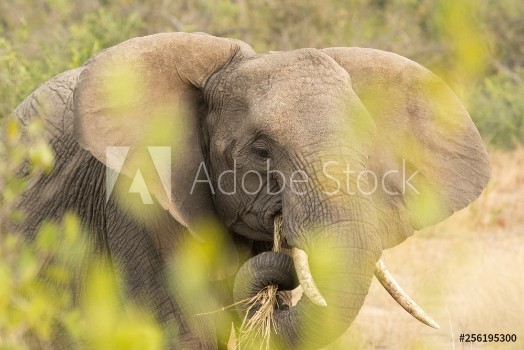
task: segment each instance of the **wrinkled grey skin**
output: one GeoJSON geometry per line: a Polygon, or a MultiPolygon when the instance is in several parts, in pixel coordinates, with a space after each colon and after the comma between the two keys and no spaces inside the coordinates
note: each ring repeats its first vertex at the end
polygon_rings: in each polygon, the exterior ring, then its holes
{"type": "MultiPolygon", "coordinates": [[[[239,261],[268,248],[257,242],[272,241],[274,215],[282,213],[286,244],[307,252],[313,277],[328,306],[320,308],[304,297],[296,306],[276,311],[275,318],[278,344],[288,348],[319,348],[333,341],[348,328],[363,304],[380,252],[401,242],[415,230],[439,221],[474,201],[489,179],[489,162],[477,131],[460,102],[444,83],[416,63],[395,54],[360,48],[307,49],[258,55],[246,43],[199,34],[169,33],[134,39],[102,52],[82,67],[57,76],[40,87],[19,106],[15,113],[23,122],[40,115],[45,121],[49,140],[58,158],[52,174],[40,176],[19,203],[30,215],[18,229],[31,238],[42,219],[59,218],[68,210],[76,212],[92,231],[95,246],[122,266],[128,294],[152,308],[163,323],[175,323],[179,329],[172,343],[190,348],[224,346],[214,333],[228,333],[205,319],[196,317],[166,285],[163,267],[168,256],[179,250],[182,238],[196,232],[199,220],[210,217],[225,228],[224,263],[213,272],[222,277],[234,275],[239,261]],[[143,218],[131,211],[128,202],[138,202],[136,193],[121,197],[112,194],[107,202],[105,183],[106,146],[137,146],[141,134],[152,119],[185,127],[172,161],[171,200],[155,185],[150,186],[156,204],[142,206],[143,218]],[[401,169],[403,159],[413,174],[416,170],[425,191],[438,200],[438,209],[419,213],[424,199],[414,193],[392,196],[378,190],[373,195],[351,194],[344,190],[330,196],[324,192],[333,190],[333,181],[324,174],[322,165],[331,160],[344,166],[332,168],[331,174],[345,184],[345,164],[357,173],[369,169],[380,176],[391,170],[401,169]],[[117,67],[128,64],[145,77],[140,82],[141,97],[128,101],[125,109],[108,99],[106,82],[119,79],[117,67]],[[236,164],[238,182],[244,173],[254,170],[262,175],[262,190],[252,195],[240,191],[230,196],[217,190],[219,175],[236,164]],[[266,164],[288,177],[296,170],[303,170],[309,180],[290,189],[279,176],[271,176],[266,184],[266,164]],[[189,190],[202,161],[209,170],[215,193],[201,182],[192,194],[189,190]],[[181,113],[165,113],[157,118],[152,111],[159,105],[166,105],[181,113]],[[265,188],[276,190],[284,185],[282,193],[269,195],[265,188]],[[327,263],[320,258],[326,253],[337,258],[327,263]],[[191,320],[201,326],[188,327],[191,320]]],[[[236,284],[251,293],[275,280],[266,274],[272,265],[289,268],[289,259],[268,252],[259,258],[250,260],[236,284]],[[263,281],[256,281],[257,271],[267,271],[263,281]]],[[[118,181],[129,181],[137,169],[125,163],[118,181]]],[[[403,187],[399,176],[389,176],[385,185],[392,191],[403,187]]],[[[248,176],[244,187],[255,190],[259,185],[258,177],[248,176]]],[[[232,176],[223,176],[221,185],[226,192],[234,187],[232,176]]],[[[285,273],[278,281],[292,285],[293,273],[285,273]]],[[[224,303],[232,299],[226,284],[209,288],[226,289],[224,303]]],[[[372,187],[364,180],[364,190],[372,187]]]]}

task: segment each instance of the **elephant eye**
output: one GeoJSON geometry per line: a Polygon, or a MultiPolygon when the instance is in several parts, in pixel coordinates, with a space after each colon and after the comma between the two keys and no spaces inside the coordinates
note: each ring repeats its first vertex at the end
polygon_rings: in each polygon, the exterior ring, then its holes
{"type": "Polygon", "coordinates": [[[259,157],[265,159],[269,159],[270,157],[270,153],[268,149],[264,147],[257,146],[253,148],[253,152],[259,157]]]}

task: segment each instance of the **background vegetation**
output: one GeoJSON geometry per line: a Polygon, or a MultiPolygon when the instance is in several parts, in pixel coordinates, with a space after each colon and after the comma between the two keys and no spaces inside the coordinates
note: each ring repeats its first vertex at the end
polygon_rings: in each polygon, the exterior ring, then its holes
{"type": "Polygon", "coordinates": [[[472,0],[450,1],[420,0],[331,0],[322,1],[281,0],[194,0],[164,1],[142,0],[15,0],[0,2],[0,116],[8,113],[31,91],[49,78],[65,70],[82,65],[86,60],[101,50],[132,37],[167,31],[202,31],[219,36],[227,36],[244,40],[260,52],[308,47],[351,46],[371,47],[395,52],[408,57],[437,72],[461,95],[485,140],[495,147],[511,148],[518,142],[524,141],[524,55],[524,2],[513,0],[472,0]]]}
{"type": "MultiPolygon", "coordinates": [[[[508,265],[523,261],[524,256],[511,248],[524,243],[519,233],[524,224],[520,217],[523,208],[517,205],[519,192],[514,190],[524,183],[519,171],[506,171],[508,162],[523,165],[524,113],[524,2],[516,0],[472,0],[450,1],[422,0],[288,0],[179,0],[13,0],[0,2],[0,120],[7,115],[36,87],[58,73],[79,66],[99,51],[132,37],[167,31],[200,31],[244,40],[259,52],[307,47],[351,46],[371,47],[395,52],[415,60],[440,75],[462,98],[490,150],[494,166],[494,180],[479,202],[446,225],[427,230],[420,235],[422,239],[402,246],[390,254],[392,270],[399,272],[403,284],[428,306],[442,305],[445,294],[454,296],[443,303],[460,311],[436,315],[437,320],[450,320],[442,337],[420,330],[406,319],[387,318],[383,313],[403,314],[394,304],[367,303],[353,328],[337,347],[346,348],[350,342],[356,349],[385,348],[392,336],[407,348],[442,348],[443,343],[451,348],[459,331],[514,332],[524,329],[515,316],[524,312],[513,308],[513,303],[521,305],[518,293],[512,294],[509,290],[523,291],[522,282],[508,265]],[[427,260],[429,244],[442,252],[450,249],[457,253],[452,260],[443,253],[430,256],[443,265],[429,269],[441,285],[437,288],[429,281],[415,274],[424,272],[410,262],[427,260]],[[466,251],[481,249],[491,246],[489,260],[478,261],[466,251]],[[473,278],[457,280],[456,265],[473,278]],[[480,309],[488,300],[494,303],[484,311],[480,309]],[[481,295],[470,285],[488,290],[481,295]],[[476,267],[487,266],[484,276],[476,267]],[[491,280],[500,288],[481,282],[491,280]],[[502,153],[498,150],[516,150],[511,153],[502,153]],[[439,293],[424,293],[436,289],[439,293]]],[[[52,325],[59,321],[70,338],[92,348],[138,348],[152,349],[161,348],[162,336],[154,321],[134,308],[117,303],[118,283],[100,269],[79,307],[74,307],[70,296],[59,293],[64,286],[73,283],[84,258],[72,262],[70,252],[82,257],[89,255],[77,251],[80,230],[74,218],[42,227],[37,247],[23,248],[17,238],[2,232],[0,237],[0,349],[27,348],[32,340],[23,336],[29,330],[44,343],[49,339],[52,325]],[[46,284],[35,278],[38,273],[46,276],[46,284]],[[55,250],[57,239],[67,248],[55,250]]],[[[8,125],[6,137],[0,147],[0,189],[0,219],[7,215],[22,218],[22,214],[9,211],[9,205],[26,184],[14,178],[13,171],[25,159],[30,159],[33,171],[44,171],[52,165],[52,155],[46,145],[37,141],[29,148],[20,147],[20,132],[15,125],[8,125]]],[[[369,297],[385,301],[374,288],[369,297]]],[[[33,128],[29,136],[38,139],[38,125],[33,128]]]]}

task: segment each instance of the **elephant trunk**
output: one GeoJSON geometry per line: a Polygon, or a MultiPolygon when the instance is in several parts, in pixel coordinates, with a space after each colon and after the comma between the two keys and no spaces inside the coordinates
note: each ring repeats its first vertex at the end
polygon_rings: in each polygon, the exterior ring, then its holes
{"type": "MultiPolygon", "coordinates": [[[[314,281],[328,306],[322,306],[305,296],[294,306],[287,308],[277,308],[274,313],[274,331],[272,343],[274,347],[291,348],[320,348],[330,343],[344,333],[355,318],[363,303],[371,281],[376,263],[380,255],[380,248],[374,223],[369,221],[368,211],[373,211],[369,199],[357,196],[347,196],[341,202],[337,199],[337,207],[332,207],[327,210],[337,216],[326,224],[326,218],[322,220],[318,219],[317,225],[311,225],[300,233],[292,234],[289,230],[295,223],[287,222],[293,215],[284,216],[284,233],[290,245],[305,251],[308,257],[310,270],[314,281]]],[[[240,269],[235,282],[235,300],[239,301],[251,297],[267,285],[276,284],[282,290],[294,288],[295,268],[292,258],[283,254],[268,252],[257,256],[249,261],[240,269]]]]}

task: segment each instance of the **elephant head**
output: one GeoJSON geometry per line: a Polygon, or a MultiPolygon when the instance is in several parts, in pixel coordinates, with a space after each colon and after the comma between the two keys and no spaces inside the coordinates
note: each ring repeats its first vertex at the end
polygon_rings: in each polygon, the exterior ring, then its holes
{"type": "MultiPolygon", "coordinates": [[[[467,205],[479,195],[489,178],[489,165],[481,139],[467,112],[452,91],[439,79],[423,67],[401,56],[376,50],[356,48],[302,49],[294,51],[257,54],[244,42],[200,34],[168,33],[133,39],[104,51],[86,64],[74,93],[75,132],[80,145],[109,167],[133,177],[140,168],[140,156],[123,161],[127,154],[114,146],[130,147],[130,153],[139,154],[150,146],[173,146],[169,170],[160,175],[146,172],[147,186],[161,206],[190,231],[204,218],[212,218],[231,233],[262,241],[272,241],[274,216],[282,214],[283,235],[287,245],[305,254],[309,263],[301,266],[322,296],[320,301],[303,297],[296,306],[275,311],[276,338],[288,347],[320,347],[334,340],[349,327],[362,305],[381,251],[403,241],[416,230],[439,221],[467,205]],[[126,87],[132,87],[132,94],[117,92],[126,87]],[[143,137],[153,131],[161,138],[143,137]]],[[[293,265],[286,255],[265,252],[249,260],[237,277],[237,298],[243,298],[268,284],[293,287],[293,265]]]]}

